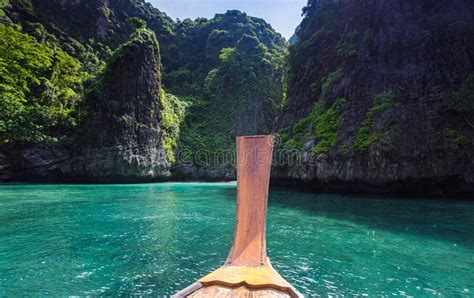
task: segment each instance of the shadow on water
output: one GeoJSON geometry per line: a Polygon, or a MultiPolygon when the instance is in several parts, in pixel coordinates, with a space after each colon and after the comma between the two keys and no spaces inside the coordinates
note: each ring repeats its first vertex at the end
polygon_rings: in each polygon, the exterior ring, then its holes
{"type": "Polygon", "coordinates": [[[277,207],[292,208],[310,215],[330,218],[360,224],[372,229],[381,229],[395,233],[416,235],[444,241],[449,241],[455,244],[464,246],[469,249],[474,249],[474,234],[471,227],[474,226],[474,203],[469,201],[415,199],[387,197],[338,195],[307,193],[280,188],[272,188],[270,194],[269,207],[277,207]]]}

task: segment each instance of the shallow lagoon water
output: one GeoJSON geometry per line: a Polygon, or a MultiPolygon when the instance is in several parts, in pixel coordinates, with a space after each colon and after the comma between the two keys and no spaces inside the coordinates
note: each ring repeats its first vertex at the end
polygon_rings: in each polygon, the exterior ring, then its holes
{"type": "MultiPolygon", "coordinates": [[[[162,183],[129,185],[62,185],[18,184],[0,185],[0,296],[41,295],[65,296],[76,295],[155,295],[172,294],[193,282],[201,276],[219,267],[225,259],[232,240],[235,211],[235,183],[162,183]]],[[[273,189],[270,194],[268,215],[267,242],[270,257],[275,268],[305,295],[352,295],[474,296],[474,203],[454,200],[420,200],[302,193],[283,189],[273,189]]]]}

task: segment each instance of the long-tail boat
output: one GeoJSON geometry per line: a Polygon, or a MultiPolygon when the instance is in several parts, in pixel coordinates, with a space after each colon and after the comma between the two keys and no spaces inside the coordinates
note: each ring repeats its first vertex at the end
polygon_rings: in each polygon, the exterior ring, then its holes
{"type": "Polygon", "coordinates": [[[267,256],[266,247],[266,216],[269,184],[273,146],[273,136],[253,136],[237,137],[237,208],[233,244],[225,264],[215,271],[203,277],[193,284],[177,293],[174,297],[303,297],[300,293],[273,269],[267,256]]]}

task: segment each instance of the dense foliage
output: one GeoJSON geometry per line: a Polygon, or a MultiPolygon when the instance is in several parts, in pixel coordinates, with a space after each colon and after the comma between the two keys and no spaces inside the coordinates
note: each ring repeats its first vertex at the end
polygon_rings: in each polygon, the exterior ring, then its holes
{"type": "MultiPolygon", "coordinates": [[[[172,162],[176,160],[174,155],[177,150],[195,152],[201,150],[214,151],[233,147],[234,137],[238,134],[269,133],[274,119],[284,103],[285,89],[286,41],[263,20],[249,16],[239,11],[228,11],[211,19],[179,20],[175,22],[143,0],[92,1],[46,1],[26,0],[7,2],[2,0],[0,8],[4,8],[6,16],[23,27],[22,33],[13,27],[2,26],[2,30],[14,32],[8,37],[18,41],[18,51],[1,55],[2,61],[18,61],[1,70],[7,73],[17,73],[15,78],[4,77],[2,82],[4,90],[2,98],[3,111],[1,129],[3,142],[32,142],[55,141],[74,133],[73,127],[79,122],[87,122],[88,118],[95,117],[96,104],[83,101],[82,89],[86,90],[86,96],[101,90],[103,81],[108,72],[105,61],[112,61],[120,56],[123,45],[132,42],[128,37],[141,38],[139,33],[148,27],[155,33],[160,44],[162,83],[167,92],[162,92],[163,119],[160,120],[164,133],[166,152],[172,162]],[[24,71],[12,71],[16,64],[24,71]],[[29,62],[24,64],[22,56],[29,62]]],[[[12,41],[2,40],[3,47],[12,41]]]]}
{"type": "Polygon", "coordinates": [[[178,142],[180,135],[181,129],[181,125],[184,119],[188,103],[184,101],[172,94],[168,93],[162,88],[160,97],[162,106],[161,117],[161,122],[160,124],[163,130],[163,140],[165,152],[169,161],[174,164],[177,160],[176,153],[178,146],[178,142]]]}
{"type": "Polygon", "coordinates": [[[251,134],[268,132],[275,116],[281,108],[283,93],[282,84],[284,68],[284,53],[272,52],[254,35],[243,35],[234,48],[222,48],[219,57],[220,62],[216,68],[210,70],[204,82],[203,100],[195,99],[186,119],[186,123],[181,138],[182,149],[194,152],[202,150],[213,153],[217,150],[234,148],[234,139],[237,134],[251,134]],[[252,121],[262,121],[253,125],[248,124],[252,121]],[[259,114],[254,116],[248,116],[255,112],[259,114]]]}
{"type": "Polygon", "coordinates": [[[337,137],[337,133],[342,120],[342,108],[346,102],[345,98],[338,98],[331,107],[325,109],[323,100],[319,101],[314,107],[312,111],[309,115],[302,118],[295,124],[291,128],[292,137],[288,137],[288,130],[283,130],[279,132],[280,135],[283,139],[283,144],[286,149],[295,149],[302,150],[304,147],[304,143],[314,138],[315,138],[317,142],[316,146],[313,147],[312,152],[315,157],[323,153],[328,153],[332,147],[336,146],[337,137]]]}
{"type": "Polygon", "coordinates": [[[220,62],[219,56],[223,48],[234,48],[244,35],[256,37],[261,44],[268,48],[270,53],[280,54],[286,51],[286,43],[279,33],[275,32],[264,20],[249,16],[239,11],[229,11],[224,14],[218,14],[210,20],[202,19],[179,21],[176,25],[175,31],[176,37],[174,41],[176,47],[164,48],[163,52],[173,51],[173,61],[168,61],[164,57],[163,62],[165,67],[164,80],[164,84],[176,93],[190,95],[195,95],[202,92],[204,80],[207,78],[209,71],[219,66],[220,62]]]}
{"type": "Polygon", "coordinates": [[[77,122],[77,107],[82,98],[82,82],[86,75],[81,69],[81,64],[54,44],[46,43],[41,43],[32,37],[19,31],[18,26],[10,27],[0,24],[0,143],[16,142],[53,142],[63,137],[77,122]]]}
{"type": "Polygon", "coordinates": [[[3,10],[7,5],[8,4],[8,0],[0,0],[0,18],[4,19],[5,17],[6,19],[6,15],[4,11],[3,10]]]}

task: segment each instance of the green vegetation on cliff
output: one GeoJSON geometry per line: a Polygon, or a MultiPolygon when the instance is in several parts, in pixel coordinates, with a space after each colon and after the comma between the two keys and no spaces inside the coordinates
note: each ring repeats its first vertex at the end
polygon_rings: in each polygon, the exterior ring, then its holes
{"type": "Polygon", "coordinates": [[[447,94],[444,101],[450,111],[460,114],[466,123],[474,130],[474,125],[469,118],[472,117],[474,109],[474,73],[471,73],[459,86],[447,94]]]}
{"type": "Polygon", "coordinates": [[[135,30],[126,42],[118,47],[111,56],[102,72],[97,76],[88,90],[87,102],[86,107],[89,114],[85,117],[84,122],[89,122],[96,126],[95,121],[106,122],[110,130],[107,137],[101,138],[100,143],[113,142],[122,138],[132,146],[146,146],[142,143],[148,142],[157,147],[152,150],[164,149],[167,162],[172,163],[176,162],[176,153],[181,126],[186,111],[187,103],[161,88],[161,60],[159,44],[154,32],[148,28],[145,21],[137,18],[131,18],[130,22],[135,30]]]}
{"type": "Polygon", "coordinates": [[[216,14],[214,18],[208,20],[202,18],[194,20],[187,19],[176,23],[175,34],[181,38],[175,40],[175,45],[169,48],[163,48],[163,52],[173,51],[173,60],[170,64],[164,56],[163,62],[165,67],[164,76],[164,85],[172,92],[182,95],[201,95],[204,87],[204,82],[208,76],[209,71],[218,67],[221,62],[219,56],[223,48],[234,48],[244,35],[255,37],[272,54],[280,55],[286,51],[287,44],[279,33],[275,32],[273,28],[262,19],[255,18],[236,10],[232,10],[222,14],[216,14]]]}
{"type": "Polygon", "coordinates": [[[371,145],[375,143],[381,139],[385,131],[373,131],[372,128],[376,117],[380,117],[383,112],[390,108],[396,106],[393,100],[393,96],[392,92],[388,91],[376,95],[374,98],[374,103],[367,113],[359,128],[356,138],[354,146],[356,150],[361,151],[367,149],[371,145]]]}
{"type": "MultiPolygon", "coordinates": [[[[162,84],[167,94],[161,98],[164,116],[160,125],[164,130],[166,151],[171,161],[175,161],[174,153],[178,150],[219,150],[233,147],[234,137],[239,134],[269,133],[273,122],[284,101],[285,64],[287,44],[281,35],[262,19],[255,18],[236,10],[217,15],[211,19],[184,20],[175,22],[143,0],[87,1],[52,0],[42,3],[32,0],[12,1],[5,9],[14,22],[22,25],[25,33],[33,40],[35,39],[75,58],[81,79],[86,79],[84,85],[80,81],[77,87],[87,89],[88,99],[83,105],[81,90],[75,90],[78,96],[73,105],[68,105],[66,112],[72,119],[71,123],[87,122],[96,117],[102,90],[107,89],[103,82],[110,81],[110,68],[105,68],[106,60],[108,65],[121,58],[129,45],[139,41],[153,30],[160,45],[162,84]]],[[[63,129],[53,136],[58,139],[73,134],[73,129],[63,129]]],[[[108,103],[113,110],[119,111],[123,108],[112,99],[108,103]]],[[[129,116],[118,115],[117,117],[129,121],[129,116]]]]}
{"type": "Polygon", "coordinates": [[[176,163],[176,153],[181,130],[181,125],[184,119],[188,103],[173,95],[167,92],[163,89],[161,89],[161,93],[160,100],[162,107],[161,114],[161,118],[160,125],[163,130],[163,141],[165,152],[169,161],[172,163],[176,163]]]}
{"type": "Polygon", "coordinates": [[[193,103],[186,118],[186,123],[183,129],[181,139],[181,149],[194,152],[202,150],[213,153],[217,150],[234,149],[234,137],[239,134],[252,134],[269,132],[271,123],[281,107],[283,94],[282,84],[284,67],[284,53],[273,53],[254,35],[248,35],[244,34],[233,48],[222,48],[219,55],[219,63],[216,68],[210,70],[204,82],[204,90],[202,99],[194,98],[193,103]]]}
{"type": "Polygon", "coordinates": [[[21,32],[18,26],[11,27],[0,24],[0,143],[23,142],[21,143],[54,142],[61,138],[73,127],[77,124],[77,107],[82,98],[82,82],[88,75],[81,70],[81,64],[74,58],[68,55],[54,44],[38,42],[35,38],[21,32]]]}
{"type": "Polygon", "coordinates": [[[445,129],[445,133],[447,137],[448,137],[456,144],[460,146],[462,146],[467,145],[471,143],[469,139],[463,135],[460,134],[454,130],[450,129],[445,129]]]}
{"type": "Polygon", "coordinates": [[[371,4],[354,1],[310,0],[303,10],[304,18],[293,37],[291,46],[263,20],[235,10],[215,15],[212,19],[173,20],[144,0],[0,0],[0,159],[28,159],[27,151],[35,152],[24,165],[36,171],[50,162],[56,165],[36,173],[54,175],[81,168],[86,176],[95,173],[102,177],[111,176],[153,179],[170,176],[193,178],[231,178],[232,173],[221,167],[193,167],[187,163],[171,168],[185,160],[196,161],[196,154],[204,153],[208,156],[223,150],[234,150],[235,135],[265,134],[279,130],[284,148],[304,150],[304,165],[285,165],[275,172],[284,180],[289,177],[316,185],[330,181],[387,185],[394,181],[422,181],[436,177],[454,177],[472,182],[473,111],[472,36],[473,21],[466,1],[422,3],[418,1],[405,1],[402,6],[379,0],[371,4]],[[76,163],[66,164],[56,159],[72,155],[76,163]],[[66,139],[55,146],[35,146],[39,144],[50,144],[66,139]]]}
{"type": "Polygon", "coordinates": [[[4,11],[3,10],[8,4],[9,0],[0,0],[0,20],[3,20],[3,18],[6,18],[6,15],[4,11]]]}
{"type": "Polygon", "coordinates": [[[322,100],[316,103],[311,113],[307,116],[300,119],[297,123],[293,125],[291,130],[292,136],[291,138],[287,137],[288,133],[287,131],[281,131],[280,134],[283,138],[283,144],[286,149],[303,149],[304,143],[312,139],[314,135],[316,145],[313,147],[312,152],[314,156],[324,153],[328,153],[332,147],[336,145],[338,131],[342,120],[342,109],[346,102],[345,98],[338,98],[330,108],[326,109],[324,107],[324,101],[322,100]]]}

